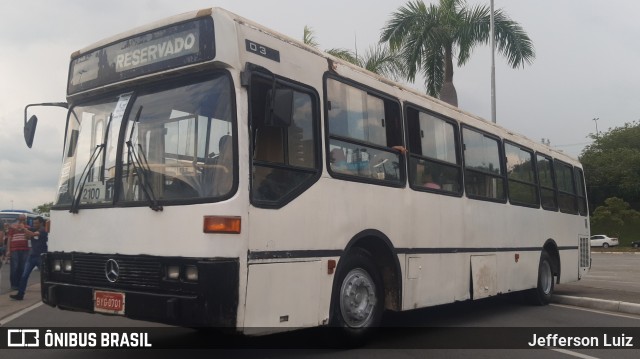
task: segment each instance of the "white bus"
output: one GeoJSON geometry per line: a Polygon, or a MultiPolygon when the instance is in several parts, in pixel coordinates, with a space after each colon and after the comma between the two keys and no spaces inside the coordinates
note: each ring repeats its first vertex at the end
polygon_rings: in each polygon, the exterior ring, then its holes
{"type": "MultiPolygon", "coordinates": [[[[402,311],[526,290],[536,303],[547,304],[556,284],[579,280],[590,267],[589,225],[583,173],[579,161],[503,128],[335,58],[220,8],[182,14],[101,41],[72,54],[66,95],[68,114],[60,180],[51,217],[50,252],[46,255],[42,283],[43,303],[66,310],[103,313],[190,327],[226,327],[249,335],[314,326],[337,326],[357,336],[379,325],[383,310],[402,311]],[[399,152],[393,146],[404,146],[409,152],[399,152]]],[[[37,118],[25,120],[25,138],[30,146],[37,118]]]]}
{"type": "Polygon", "coordinates": [[[0,229],[1,231],[5,224],[9,225],[13,224],[17,222],[20,215],[26,215],[26,222],[27,226],[32,227],[34,219],[38,216],[38,214],[25,210],[16,210],[10,209],[12,210],[0,210],[0,229]]]}

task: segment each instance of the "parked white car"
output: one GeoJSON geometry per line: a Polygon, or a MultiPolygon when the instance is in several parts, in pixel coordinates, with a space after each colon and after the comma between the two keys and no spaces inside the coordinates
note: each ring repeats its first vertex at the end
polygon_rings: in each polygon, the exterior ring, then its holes
{"type": "Polygon", "coordinates": [[[616,246],[620,245],[619,244],[618,238],[615,238],[609,237],[605,235],[592,235],[590,239],[591,247],[601,247],[606,248],[616,246]]]}

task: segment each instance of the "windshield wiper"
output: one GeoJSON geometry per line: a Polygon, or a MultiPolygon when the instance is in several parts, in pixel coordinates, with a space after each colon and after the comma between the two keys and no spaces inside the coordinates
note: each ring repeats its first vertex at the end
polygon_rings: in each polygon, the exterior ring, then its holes
{"type": "Polygon", "coordinates": [[[79,208],[80,202],[82,195],[82,191],[87,180],[89,176],[87,175],[89,174],[88,169],[92,168],[103,149],[105,144],[100,144],[95,147],[90,158],[81,175],[78,187],[76,188],[76,192],[74,195],[72,204],[69,212],[74,213],[79,213],[79,208]]]}
{"type": "Polygon", "coordinates": [[[150,208],[155,211],[162,211],[163,207],[159,204],[149,180],[149,173],[151,173],[151,169],[141,146],[138,144],[141,156],[138,156],[137,151],[132,141],[133,134],[135,127],[138,122],[143,107],[140,106],[132,125],[128,140],[126,143],[128,150],[128,163],[133,165],[134,169],[138,175],[139,181],[143,192],[148,199],[150,208]],[[143,166],[143,162],[140,159],[142,158],[147,167],[143,166]]]}
{"type": "MultiPolygon", "coordinates": [[[[76,189],[76,193],[74,193],[73,200],[69,212],[74,213],[79,213],[79,207],[83,189],[89,176],[89,172],[88,169],[92,168],[98,158],[105,147],[106,135],[104,140],[103,138],[103,142],[95,147],[86,166],[85,167],[82,172],[78,186],[76,189]]],[[[110,124],[113,117],[113,113],[111,113],[109,117],[108,124],[110,124]]],[[[103,178],[101,174],[99,178],[103,178]]],[[[74,116],[77,118],[74,112],[74,116]]]]}

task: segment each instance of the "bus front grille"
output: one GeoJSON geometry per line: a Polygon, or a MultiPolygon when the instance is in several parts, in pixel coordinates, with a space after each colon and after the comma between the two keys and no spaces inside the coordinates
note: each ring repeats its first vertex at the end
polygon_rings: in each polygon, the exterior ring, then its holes
{"type": "Polygon", "coordinates": [[[106,255],[84,254],[77,254],[73,256],[74,280],[77,284],[86,284],[94,286],[148,288],[159,288],[162,277],[162,266],[160,262],[151,258],[139,256],[121,256],[117,255],[111,256],[106,255]],[[117,276],[113,282],[113,274],[109,280],[107,276],[108,269],[107,264],[111,259],[117,263],[117,276]]]}

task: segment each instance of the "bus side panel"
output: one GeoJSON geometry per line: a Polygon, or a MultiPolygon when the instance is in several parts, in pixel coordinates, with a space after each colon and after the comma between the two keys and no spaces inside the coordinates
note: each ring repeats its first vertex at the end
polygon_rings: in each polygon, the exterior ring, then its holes
{"type": "Polygon", "coordinates": [[[255,264],[249,265],[244,330],[245,334],[255,334],[291,330],[303,327],[319,325],[318,318],[320,291],[319,283],[323,265],[322,260],[281,263],[255,264]]]}
{"type": "Polygon", "coordinates": [[[421,255],[406,255],[403,300],[403,309],[406,310],[470,299],[469,286],[470,261],[468,254],[425,254],[421,255]]]}
{"type": "Polygon", "coordinates": [[[539,209],[508,204],[500,206],[498,215],[502,223],[501,232],[494,232],[495,239],[491,239],[487,243],[495,242],[499,237],[504,240],[496,247],[512,248],[510,251],[497,253],[498,263],[498,269],[499,293],[506,293],[534,288],[537,284],[538,268],[542,248],[546,240],[558,235],[556,227],[543,219],[544,213],[539,209]]]}

